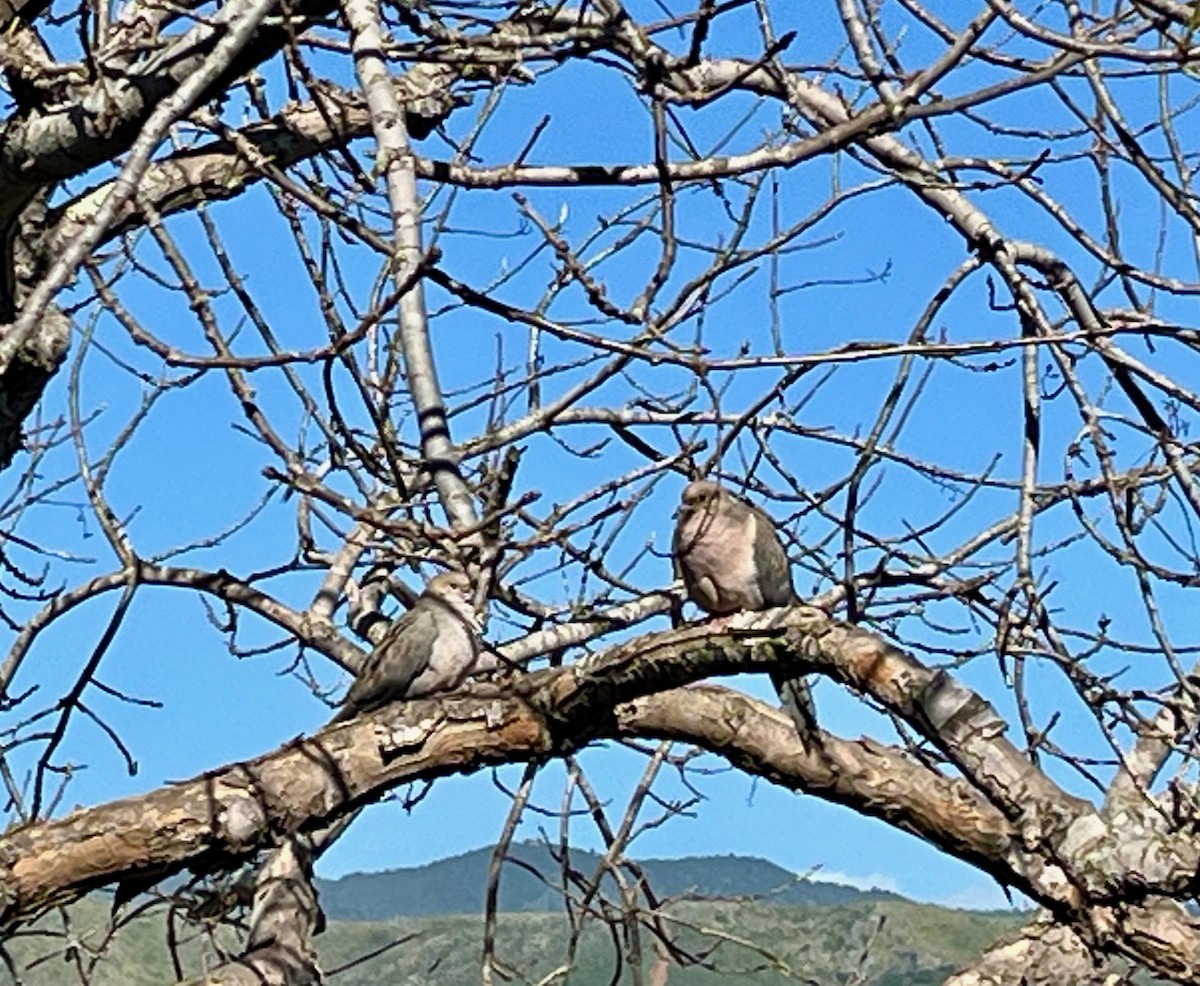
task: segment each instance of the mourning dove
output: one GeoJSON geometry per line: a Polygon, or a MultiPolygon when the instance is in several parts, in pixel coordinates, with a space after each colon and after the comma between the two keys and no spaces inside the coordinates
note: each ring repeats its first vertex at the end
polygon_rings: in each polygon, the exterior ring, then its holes
{"type": "MultiPolygon", "coordinates": [[[[718,615],[795,604],[798,600],[792,585],[789,560],[772,518],[761,509],[711,481],[697,480],[684,487],[673,540],[673,554],[691,600],[707,612],[718,615]]],[[[772,681],[806,746],[815,733],[815,721],[811,694],[803,676],[789,677],[779,672],[771,672],[772,681]]]]}
{"type": "Polygon", "coordinates": [[[435,575],[409,610],[391,625],[368,658],[333,721],[339,722],[403,698],[416,698],[455,688],[475,669],[481,651],[470,580],[464,573],[451,572],[435,575]]]}

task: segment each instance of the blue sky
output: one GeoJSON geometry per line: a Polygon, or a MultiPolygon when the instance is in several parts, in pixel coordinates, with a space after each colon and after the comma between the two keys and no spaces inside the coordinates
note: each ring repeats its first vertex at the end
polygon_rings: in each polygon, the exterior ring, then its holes
{"type": "MultiPolygon", "coordinates": [[[[62,756],[80,765],[62,807],[106,801],[262,752],[323,724],[329,713],[289,672],[294,649],[240,659],[230,655],[199,599],[183,590],[142,589],[100,673],[107,685],[162,704],[161,708],[128,707],[100,694],[93,702],[117,727],[139,764],[132,778],[99,728],[76,722],[62,756]]],[[[705,797],[694,814],[643,833],[632,851],[641,857],[728,853],[761,855],[793,870],[883,885],[913,897],[968,906],[1003,906],[1006,898],[989,878],[878,822],[725,770],[699,780],[705,797]]],[[[903,340],[930,297],[965,256],[963,240],[906,191],[888,187],[846,203],[779,261],[784,283],[819,282],[781,297],[782,336],[788,352],[816,352],[854,339],[903,340]]],[[[162,399],[118,459],[108,490],[143,556],[153,555],[235,524],[260,502],[267,451],[236,428],[238,409],[223,380],[214,375],[162,399]]],[[[476,150],[485,161],[503,161],[524,143],[531,118],[552,114],[534,161],[644,162],[652,158],[650,125],[624,79],[585,65],[561,69],[549,83],[511,89],[476,150]]],[[[495,841],[509,803],[487,774],[441,780],[410,814],[393,802],[370,810],[320,865],[324,876],[421,863],[495,841]]],[[[920,408],[896,442],[910,454],[976,473],[1000,454],[997,477],[1019,477],[1020,361],[984,374],[940,366],[926,382],[920,408]]],[[[294,249],[268,195],[260,189],[212,211],[257,303],[296,349],[321,345],[325,328],[294,249]]],[[[444,270],[475,284],[517,265],[532,243],[529,233],[494,239],[474,235],[479,229],[521,230],[510,191],[462,193],[441,242],[444,270]]],[[[1080,624],[1111,615],[1115,632],[1144,640],[1144,616],[1130,604],[1131,576],[1105,566],[1097,549],[1080,543],[1047,562],[1059,584],[1051,598],[1080,624]]],[[[515,363],[527,342],[523,331],[472,311],[451,310],[434,322],[434,342],[449,391],[484,379],[498,347],[515,363]]],[[[70,613],[40,640],[16,684],[56,695],[68,687],[117,601],[114,592],[70,613]]],[[[51,582],[74,585],[114,565],[74,485],[22,518],[19,533],[65,551],[96,555],[96,564],[55,565],[51,582]]],[[[295,550],[295,504],[276,492],[255,520],[215,551],[195,550],[184,561],[243,574],[285,563],[295,550]]],[[[850,433],[868,424],[895,365],[876,361],[842,368],[814,392],[797,416],[807,425],[850,433]]],[[[103,449],[135,410],[147,388],[98,349],[79,349],[84,413],[99,415],[86,431],[90,449],[103,449]]],[[[766,263],[753,277],[713,304],[704,316],[705,341],[716,353],[770,353],[766,263]]],[[[884,465],[880,490],[862,511],[874,531],[894,535],[938,517],[965,493],[884,465]]],[[[636,463],[619,447],[584,461],[543,440],[516,491],[537,491],[543,510],[636,463]]],[[[670,516],[683,481],[676,477],[655,489],[613,546],[613,569],[651,542],[657,550],[638,561],[632,576],[647,588],[667,583],[670,516]]],[[[165,339],[192,352],[205,350],[187,306],[145,276],[124,281],[125,302],[165,339]]],[[[977,275],[944,309],[936,325],[955,341],[1016,334],[1011,313],[990,310],[986,275],[977,275]]],[[[977,195],[1005,229],[1051,246],[1087,272],[1091,264],[1047,216],[1013,191],[996,190],[977,195]]],[[[546,218],[565,214],[564,235],[579,240],[628,196],[615,190],[533,189],[527,197],[546,218]]],[[[1031,664],[1037,715],[1065,714],[1057,738],[1089,753],[1102,749],[1089,718],[1079,712],[1057,672],[1031,664]]],[[[780,437],[777,446],[809,490],[819,490],[852,467],[851,454],[810,438],[780,437]]],[[[800,27],[795,61],[823,58],[840,43],[830,4],[780,5],[778,30],[800,27]]],[[[816,693],[825,727],[844,736],[890,735],[890,727],[856,699],[826,681],[816,693]]],[[[824,200],[834,179],[828,161],[780,175],[782,221],[796,222],[824,200]]],[[[642,769],[641,758],[607,745],[582,758],[616,812],[642,769]]],[[[1013,510],[1015,493],[987,490],[932,540],[942,549],[1013,510]]],[[[627,302],[639,289],[655,253],[648,242],[599,268],[614,298],[627,302]]],[[[680,191],[682,234],[700,239],[717,235],[723,210],[707,188],[680,191]]],[[[262,372],[252,381],[282,434],[298,432],[304,417],[276,372],[262,372]]],[[[1053,404],[1046,410],[1044,480],[1060,474],[1062,453],[1079,429],[1077,417],[1053,404]]],[[[1055,191],[1090,221],[1095,218],[1085,171],[1075,164],[1050,164],[1055,191]]],[[[102,318],[97,342],[150,375],[174,376],[102,318]]],[[[712,39],[712,52],[751,56],[757,51],[749,6],[712,39]]],[[[699,146],[717,141],[752,101],[742,99],[718,114],[683,113],[699,146]]],[[[746,407],[780,370],[742,369],[727,383],[726,409],[746,407]]],[[[1007,713],[1012,709],[993,660],[984,656],[959,671],[1007,713]]],[[[1008,142],[962,123],[945,125],[956,153],[1007,152],[1008,142]]],[[[365,249],[346,248],[343,269],[365,305],[380,268],[365,249]]],[[[498,290],[501,296],[530,305],[545,287],[550,271],[543,259],[498,290]]],[[[195,220],[183,217],[171,224],[203,279],[218,281],[195,220]]],[[[1163,589],[1164,616],[1182,640],[1196,634],[1181,590],[1163,589]]],[[[829,536],[831,523],[808,511],[787,525],[803,545],[829,536]]],[[[311,572],[272,581],[272,590],[299,605],[316,582],[311,572]]],[[[635,380],[665,391],[687,380],[678,370],[638,367],[635,380]]],[[[1037,522],[1042,544],[1073,529],[1068,509],[1060,508],[1037,522]]],[[[547,598],[566,605],[579,584],[549,575],[532,583],[547,598]]],[[[537,785],[542,804],[557,807],[562,769],[551,765],[537,785]]],[[[1047,107],[1018,96],[994,111],[1013,123],[1047,107]]],[[[802,595],[830,588],[799,556],[794,577],[802,595]]],[[[563,320],[593,315],[576,293],[568,292],[551,313],[563,320]]],[[[246,617],[242,645],[265,645],[279,636],[253,617],[246,617]]],[[[46,459],[41,480],[71,472],[74,456],[67,446],[46,459]]],[[[752,145],[774,118],[761,108],[733,141],[752,145]]],[[[64,413],[67,378],[61,373],[46,398],[44,417],[64,413]]],[[[847,184],[875,178],[844,155],[837,160],[838,180],[847,184]]],[[[317,658],[314,669],[328,687],[344,686],[347,678],[317,658]]],[[[630,383],[617,381],[600,396],[617,405],[631,399],[630,383]]],[[[480,412],[455,421],[456,437],[469,437],[482,427],[480,412]]],[[[705,258],[685,250],[674,284],[682,283],[705,258]]],[[[919,645],[924,631],[898,619],[900,639],[919,645]]],[[[1076,776],[1053,766],[1054,777],[1078,793],[1088,793],[1076,776]]],[[[227,296],[214,304],[232,328],[239,315],[227,296]]],[[[1130,674],[1161,682],[1161,666],[1134,667],[1130,674]]],[[[546,358],[572,355],[571,347],[546,340],[546,358]]],[[[770,212],[759,205],[753,234],[764,236],[770,212]]],[[[907,43],[913,59],[931,45],[917,33],[907,43]]],[[[299,366],[296,371],[320,393],[319,372],[299,366]]],[[[1134,255],[1154,249],[1152,237],[1126,244],[1134,255]]],[[[585,823],[575,823],[580,845],[597,845],[585,823]]],[[[531,817],[520,834],[532,838],[547,820],[531,817]]],[[[796,401],[821,375],[815,372],[789,394],[796,401]]],[[[160,271],[153,249],[143,242],[138,256],[160,271]]],[[[762,681],[738,681],[754,694],[769,697],[762,681]]],[[[422,151],[444,157],[446,148],[430,138],[422,151]]],[[[1191,365],[1171,369],[1183,381],[1198,376],[1191,365]]],[[[438,311],[448,299],[430,290],[430,307],[438,311]]],[[[606,433],[579,431],[576,446],[606,433]]],[[[520,769],[500,772],[515,787],[520,769]]],[[[559,390],[586,369],[553,383],[559,390]]],[[[1129,186],[1130,209],[1143,206],[1129,186]]],[[[509,632],[494,620],[494,640],[509,632]]],[[[603,326],[622,339],[628,328],[603,326]]]]}

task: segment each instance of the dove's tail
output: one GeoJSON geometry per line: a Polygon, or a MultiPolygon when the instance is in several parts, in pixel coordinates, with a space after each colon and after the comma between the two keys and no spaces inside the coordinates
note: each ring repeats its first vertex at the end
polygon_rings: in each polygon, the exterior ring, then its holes
{"type": "Polygon", "coordinates": [[[819,731],[817,724],[815,708],[809,684],[804,675],[788,675],[782,672],[771,672],[771,679],[781,700],[782,706],[793,721],[802,744],[806,749],[812,749],[817,739],[819,731]]]}

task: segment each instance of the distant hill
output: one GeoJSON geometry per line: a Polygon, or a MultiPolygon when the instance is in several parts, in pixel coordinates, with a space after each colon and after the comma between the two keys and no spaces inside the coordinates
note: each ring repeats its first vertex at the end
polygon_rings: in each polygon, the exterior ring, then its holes
{"type": "MultiPolygon", "coordinates": [[[[676,944],[694,957],[707,956],[701,965],[671,966],[662,981],[671,986],[796,986],[797,982],[832,986],[940,986],[952,972],[977,959],[989,945],[1024,922],[1021,914],[959,911],[905,901],[863,899],[857,903],[834,906],[794,905],[775,906],[758,903],[690,903],[669,906],[671,934],[676,944]]],[[[381,922],[337,922],[317,943],[323,968],[330,972],[349,967],[330,981],[338,986],[373,986],[378,983],[429,986],[460,986],[481,981],[482,921],[478,916],[448,915],[381,922]],[[353,965],[359,956],[378,955],[364,964],[353,965]]],[[[569,928],[564,914],[505,914],[499,921],[496,953],[502,967],[515,971],[511,983],[561,982],[571,986],[631,986],[636,980],[622,964],[609,929],[593,920],[583,935],[573,971],[564,981],[550,978],[565,960],[569,928]]],[[[653,983],[654,939],[647,929],[643,938],[642,983],[653,983]]]]}
{"type": "MultiPolygon", "coordinates": [[[[572,953],[573,929],[555,891],[529,870],[536,867],[554,881],[559,871],[546,845],[526,843],[514,846],[502,878],[501,915],[496,928],[495,955],[503,982],[558,982],[565,986],[626,986],[637,981],[675,986],[787,986],[801,981],[829,986],[935,986],[1029,917],[1019,912],[972,912],[914,903],[891,893],[802,880],[779,866],[754,857],[718,856],[640,861],[661,903],[654,917],[644,912],[636,936],[613,932],[593,909],[572,953]],[[675,950],[668,960],[658,935],[668,934],[675,950]]],[[[456,986],[479,981],[485,928],[481,915],[491,850],[481,849],[419,867],[318,882],[329,925],[315,940],[322,970],[336,986],[456,986]]],[[[156,986],[219,964],[242,948],[235,928],[188,925],[176,907],[149,894],[121,911],[122,926],[113,930],[111,895],[96,893],[61,910],[57,909],[5,941],[7,967],[0,963],[0,986],[61,986],[82,970],[91,986],[156,986]]],[[[590,878],[601,860],[596,853],[572,851],[571,867],[590,878]]]]}
{"type": "MultiPolygon", "coordinates": [[[[484,848],[418,867],[348,875],[337,880],[317,880],[321,905],[330,920],[357,921],[387,921],[395,918],[456,914],[480,914],[483,910],[492,849],[484,848]]],[[[723,900],[752,898],[764,904],[832,906],[877,901],[899,901],[904,898],[884,890],[863,891],[844,885],[800,879],[783,868],[760,858],[731,855],[639,860],[654,892],[661,898],[689,895],[723,900]]],[[[505,912],[555,912],[563,907],[555,886],[559,881],[560,866],[543,843],[515,843],[502,873],[499,907],[505,912]]],[[[573,849],[569,858],[572,870],[590,880],[602,858],[597,854],[573,849]]],[[[609,891],[616,889],[610,878],[609,891]]]]}
{"type": "MultiPolygon", "coordinates": [[[[731,902],[673,904],[668,907],[670,933],[677,946],[704,962],[700,965],[670,965],[667,986],[796,986],[797,981],[830,986],[938,986],[954,970],[976,959],[988,945],[1023,922],[1022,914],[959,911],[862,894],[858,902],[835,906],[795,905],[731,902]]],[[[110,900],[95,894],[43,919],[4,943],[10,965],[0,964],[0,985],[53,986],[80,982],[83,969],[91,986],[156,986],[177,981],[176,959],[183,974],[195,974],[238,952],[239,942],[228,927],[213,935],[184,927],[164,904],[136,909],[138,916],[114,935],[109,931],[110,900]],[[62,959],[67,940],[83,943],[69,963],[62,959]]],[[[330,986],[458,986],[479,982],[484,924],[477,913],[379,921],[332,921],[315,942],[330,986]]],[[[570,930],[564,913],[506,913],[498,923],[496,950],[498,961],[516,976],[499,982],[542,982],[565,961],[570,930]]],[[[634,982],[623,947],[600,921],[589,922],[565,986],[627,986],[634,982]]],[[[650,974],[658,953],[648,927],[642,937],[642,983],[656,982],[650,974]]]]}
{"type": "MultiPolygon", "coordinates": [[[[754,857],[722,856],[640,861],[661,901],[656,914],[643,913],[635,936],[606,926],[594,907],[572,950],[573,928],[554,891],[528,870],[535,866],[555,880],[559,869],[544,844],[526,843],[512,848],[518,862],[506,865],[495,947],[500,982],[557,982],[564,986],[627,986],[638,981],[676,986],[789,986],[801,981],[829,986],[936,986],[1029,917],[1019,912],[974,912],[913,903],[888,892],[801,880],[781,867],[754,857]],[[669,935],[674,951],[669,959],[658,935],[669,935]]],[[[318,882],[329,925],[314,941],[327,981],[341,986],[460,986],[481,980],[484,928],[481,913],[491,850],[482,849],[424,866],[318,882]]],[[[5,941],[6,961],[0,964],[0,986],[56,986],[85,977],[92,986],[158,986],[207,969],[239,953],[242,946],[236,928],[189,925],[176,906],[149,893],[120,911],[121,927],[112,928],[112,895],[98,893],[50,913],[5,941]]],[[[570,855],[573,869],[590,877],[601,857],[580,850],[570,855]]]]}

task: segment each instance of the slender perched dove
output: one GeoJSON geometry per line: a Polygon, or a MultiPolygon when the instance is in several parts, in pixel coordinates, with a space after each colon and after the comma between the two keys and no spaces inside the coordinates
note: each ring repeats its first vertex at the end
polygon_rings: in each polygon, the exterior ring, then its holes
{"type": "Polygon", "coordinates": [[[480,653],[479,628],[473,605],[471,582],[464,573],[451,572],[435,575],[409,610],[392,624],[369,656],[333,721],[340,722],[401,698],[415,698],[455,688],[474,670],[480,653]]]}
{"type": "MultiPolygon", "coordinates": [[[[791,582],[790,565],[783,543],[769,514],[711,481],[695,480],[684,488],[673,540],[673,554],[691,600],[711,614],[727,614],[742,610],[757,610],[792,604],[798,601],[791,582]]],[[[771,679],[804,744],[814,735],[815,721],[811,695],[805,677],[772,672],[771,679]]]]}

